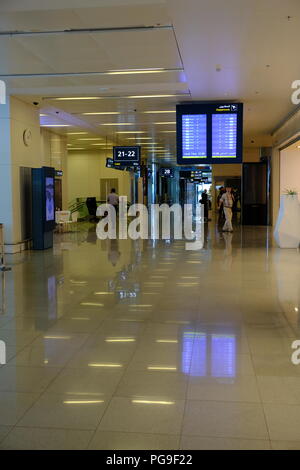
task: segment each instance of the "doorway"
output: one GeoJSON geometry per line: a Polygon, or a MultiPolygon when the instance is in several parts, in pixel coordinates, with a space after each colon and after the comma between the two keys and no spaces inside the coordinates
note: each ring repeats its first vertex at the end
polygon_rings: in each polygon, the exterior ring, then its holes
{"type": "Polygon", "coordinates": [[[100,201],[105,203],[107,200],[108,195],[111,191],[112,188],[116,188],[115,189],[118,195],[119,191],[119,183],[118,178],[101,178],[100,181],[100,201]]]}
{"type": "Polygon", "coordinates": [[[61,210],[62,210],[62,180],[58,178],[55,178],[55,208],[61,210]]]}
{"type": "Polygon", "coordinates": [[[243,225],[269,225],[269,202],[270,180],[270,172],[267,162],[260,162],[258,163],[244,163],[243,168],[243,210],[242,217],[243,225]]]}

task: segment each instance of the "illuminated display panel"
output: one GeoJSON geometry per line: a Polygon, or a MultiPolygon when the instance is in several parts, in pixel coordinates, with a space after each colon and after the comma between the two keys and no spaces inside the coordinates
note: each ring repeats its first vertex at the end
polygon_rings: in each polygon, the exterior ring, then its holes
{"type": "Polygon", "coordinates": [[[172,178],[174,177],[174,172],[173,168],[160,168],[160,175],[161,177],[172,178]]]}
{"type": "Polygon", "coordinates": [[[54,221],[55,217],[55,211],[54,190],[54,178],[52,177],[48,177],[47,175],[45,183],[45,193],[46,191],[45,197],[46,205],[45,203],[46,212],[45,216],[46,222],[54,221]]]}
{"type": "Polygon", "coordinates": [[[204,114],[196,114],[194,115],[182,115],[182,159],[207,159],[207,116],[204,114]]]}
{"type": "Polygon", "coordinates": [[[177,163],[181,165],[192,164],[242,163],[243,143],[243,103],[191,103],[177,105],[177,163]]]}
{"type": "Polygon", "coordinates": [[[227,113],[229,114],[212,114],[212,158],[232,158],[236,159],[237,153],[237,114],[227,113]]]}
{"type": "Polygon", "coordinates": [[[140,164],[140,160],[141,150],[139,146],[125,146],[121,147],[114,147],[113,150],[113,158],[114,164],[119,164],[123,166],[139,166],[140,164]]]}

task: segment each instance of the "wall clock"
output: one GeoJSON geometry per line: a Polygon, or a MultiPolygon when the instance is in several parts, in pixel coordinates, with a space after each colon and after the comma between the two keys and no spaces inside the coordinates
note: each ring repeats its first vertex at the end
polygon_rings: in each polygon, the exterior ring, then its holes
{"type": "Polygon", "coordinates": [[[30,129],[25,129],[23,133],[23,141],[25,146],[29,146],[31,144],[32,138],[32,133],[30,129]]]}

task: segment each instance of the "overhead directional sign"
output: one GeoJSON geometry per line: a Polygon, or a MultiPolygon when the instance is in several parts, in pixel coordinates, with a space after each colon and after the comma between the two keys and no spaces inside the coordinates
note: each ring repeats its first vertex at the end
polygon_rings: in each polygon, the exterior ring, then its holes
{"type": "Polygon", "coordinates": [[[139,146],[117,146],[113,148],[113,159],[115,164],[119,164],[123,166],[140,166],[141,151],[141,147],[139,146]]]}

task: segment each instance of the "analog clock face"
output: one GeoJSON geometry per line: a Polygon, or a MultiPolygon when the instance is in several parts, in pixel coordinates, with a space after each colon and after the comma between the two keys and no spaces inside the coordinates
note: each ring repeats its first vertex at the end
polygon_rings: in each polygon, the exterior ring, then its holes
{"type": "Polygon", "coordinates": [[[23,134],[23,141],[26,146],[29,146],[31,142],[32,138],[32,134],[30,129],[26,129],[23,134]]]}

